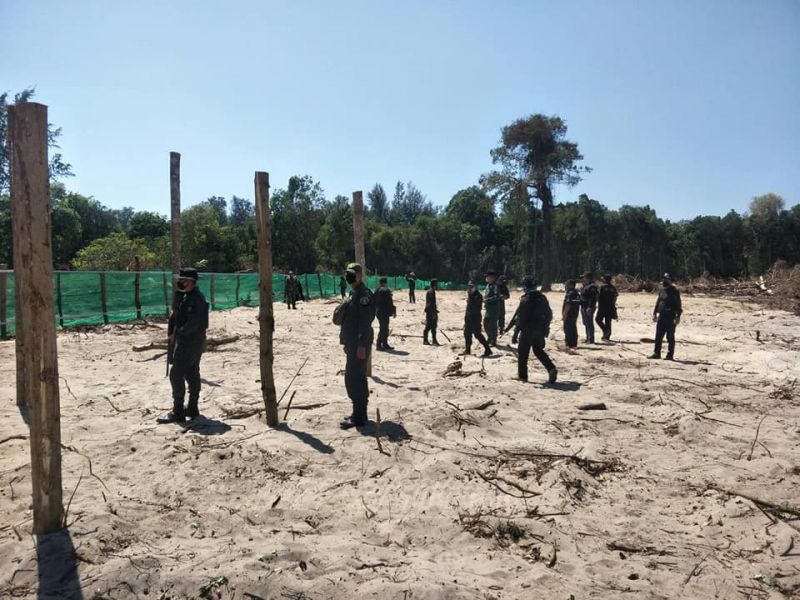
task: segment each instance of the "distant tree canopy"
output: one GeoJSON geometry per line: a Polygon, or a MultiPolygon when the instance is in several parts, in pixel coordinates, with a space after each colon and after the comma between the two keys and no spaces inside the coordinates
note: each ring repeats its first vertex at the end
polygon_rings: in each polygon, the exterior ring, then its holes
{"type": "MultiPolygon", "coordinates": [[[[655,279],[667,270],[679,277],[711,276],[736,277],[762,274],[778,260],[800,264],[800,204],[789,207],[782,197],[771,193],[753,198],[746,213],[729,212],[726,216],[702,216],[675,222],[660,218],[652,207],[624,205],[613,211],[585,193],[560,204],[555,201],[554,188],[577,186],[586,170],[576,143],[566,140],[566,126],[560,118],[535,114],[503,127],[500,145],[490,152],[498,169],[483,176],[478,184],[457,191],[439,210],[413,182],[400,180],[388,188],[377,182],[367,194],[365,243],[368,271],[396,275],[413,269],[420,277],[464,282],[494,268],[515,279],[531,273],[543,279],[564,280],[587,271],[625,273],[655,279]]],[[[144,269],[170,268],[170,224],[164,215],[132,208],[110,209],[96,199],[67,190],[62,182],[51,182],[54,263],[60,268],[125,269],[139,253],[144,269]]],[[[327,197],[321,185],[309,175],[295,175],[271,194],[273,264],[280,270],[340,272],[354,257],[352,208],[349,196],[327,197]]],[[[184,264],[222,273],[255,267],[257,259],[254,203],[247,198],[214,196],[182,210],[182,256],[184,264]]],[[[9,197],[1,183],[6,163],[0,162],[0,263],[13,264],[9,197]]]]}

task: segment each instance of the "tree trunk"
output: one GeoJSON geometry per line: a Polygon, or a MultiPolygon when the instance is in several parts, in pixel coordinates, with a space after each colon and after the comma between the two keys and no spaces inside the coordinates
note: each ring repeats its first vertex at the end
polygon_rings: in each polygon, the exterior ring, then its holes
{"type": "Polygon", "coordinates": [[[552,254],[552,230],[553,208],[553,198],[552,193],[546,181],[541,181],[536,184],[537,195],[542,205],[542,266],[541,275],[542,291],[550,291],[552,280],[552,270],[551,266],[552,254]]]}

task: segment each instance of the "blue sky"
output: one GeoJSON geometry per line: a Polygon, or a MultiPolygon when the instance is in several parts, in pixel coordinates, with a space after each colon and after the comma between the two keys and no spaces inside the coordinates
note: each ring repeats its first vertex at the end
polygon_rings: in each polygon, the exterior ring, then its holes
{"type": "Polygon", "coordinates": [[[135,2],[0,0],[0,89],[10,91],[36,85],[38,100],[50,106],[50,120],[63,128],[62,151],[77,175],[67,185],[110,206],[169,212],[168,151],[181,151],[184,206],[213,195],[253,197],[253,171],[270,171],[272,187],[284,187],[292,174],[311,174],[331,198],[381,182],[390,194],[396,180],[413,180],[438,206],[492,168],[488,150],[497,144],[501,126],[536,111],[563,117],[593,171],[574,189],[558,189],[556,201],[568,201],[584,192],[614,209],[624,203],[652,205],[663,217],[674,219],[745,209],[753,195],[775,191],[791,205],[800,202],[800,2],[792,0],[490,2],[448,1],[147,1],[135,2]]]}

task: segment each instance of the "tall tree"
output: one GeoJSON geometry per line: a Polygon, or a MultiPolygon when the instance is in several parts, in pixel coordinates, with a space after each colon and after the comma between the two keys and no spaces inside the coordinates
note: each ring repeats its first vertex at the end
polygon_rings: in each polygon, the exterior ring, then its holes
{"type": "MultiPolygon", "coordinates": [[[[8,193],[10,189],[10,158],[7,144],[8,110],[9,104],[16,104],[31,101],[35,94],[35,88],[27,88],[13,96],[13,102],[9,102],[9,93],[0,94],[0,193],[8,193]]],[[[55,180],[73,175],[71,165],[65,162],[61,154],[56,152],[50,155],[49,168],[51,180],[55,180]]],[[[59,149],[58,140],[62,133],[62,128],[55,128],[52,124],[48,124],[48,147],[59,149]]]]}
{"type": "Polygon", "coordinates": [[[519,183],[531,190],[541,203],[542,215],[542,269],[541,276],[544,289],[549,289],[552,276],[551,266],[554,187],[560,184],[572,187],[582,179],[581,174],[590,171],[589,167],[578,165],[583,159],[576,143],[566,140],[567,125],[560,117],[536,114],[522,118],[503,128],[500,145],[491,151],[492,162],[500,165],[501,169],[491,174],[485,179],[489,186],[512,189],[519,183]]]}
{"type": "Polygon", "coordinates": [[[368,199],[368,210],[367,217],[380,223],[389,223],[390,209],[388,198],[382,184],[376,183],[372,189],[367,195],[368,199]]]}
{"type": "Polygon", "coordinates": [[[231,199],[230,208],[230,221],[232,225],[240,227],[243,226],[255,218],[255,209],[254,204],[250,200],[238,197],[234,195],[231,199]]]}
{"type": "Polygon", "coordinates": [[[419,218],[425,216],[435,216],[437,212],[433,205],[427,198],[413,183],[409,181],[404,186],[399,181],[396,189],[395,196],[391,209],[390,220],[393,224],[412,224],[419,218]]]}

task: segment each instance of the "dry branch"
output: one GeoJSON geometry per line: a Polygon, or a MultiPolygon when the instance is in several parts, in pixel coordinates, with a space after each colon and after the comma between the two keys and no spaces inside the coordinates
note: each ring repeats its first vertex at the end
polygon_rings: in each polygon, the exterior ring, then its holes
{"type": "MultiPolygon", "coordinates": [[[[211,350],[221,345],[233,343],[240,339],[240,335],[236,335],[232,336],[219,338],[210,338],[206,340],[206,350],[211,350]]],[[[135,352],[142,352],[152,350],[168,350],[168,343],[165,341],[152,341],[144,346],[133,346],[132,349],[135,352]]]]}

